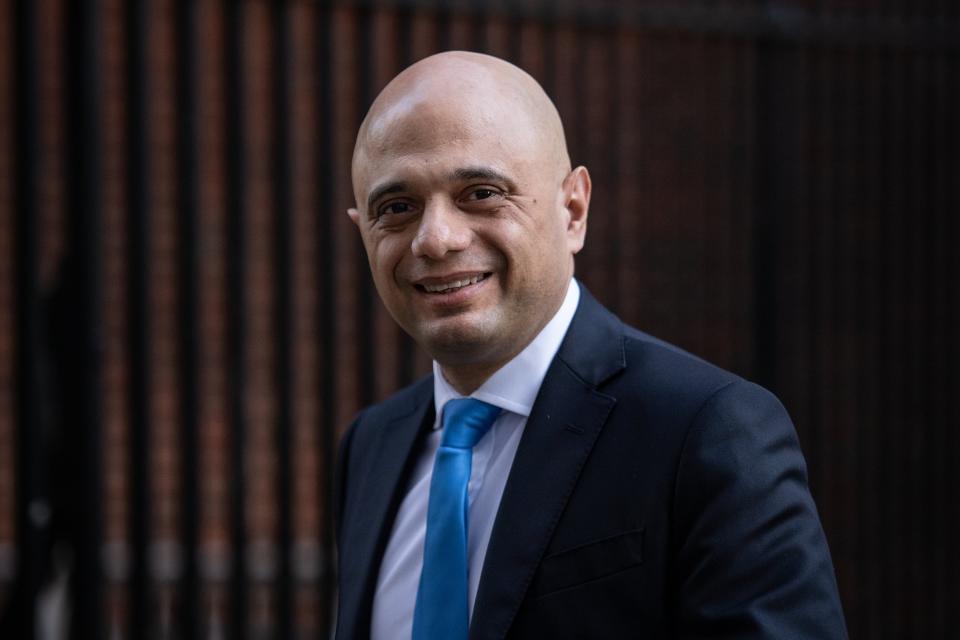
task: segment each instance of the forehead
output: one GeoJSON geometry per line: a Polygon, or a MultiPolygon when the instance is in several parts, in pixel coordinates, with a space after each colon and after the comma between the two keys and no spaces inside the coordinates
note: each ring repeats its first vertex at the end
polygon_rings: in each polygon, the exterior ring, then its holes
{"type": "Polygon", "coordinates": [[[410,99],[400,102],[381,113],[368,127],[355,158],[354,173],[358,190],[364,191],[382,180],[403,179],[422,174],[452,175],[457,168],[484,165],[505,173],[521,171],[537,153],[537,143],[533,128],[515,110],[512,114],[501,102],[487,105],[444,103],[410,99]]]}
{"type": "Polygon", "coordinates": [[[492,124],[496,119],[492,114],[484,114],[482,109],[432,101],[414,96],[408,96],[385,109],[370,122],[364,135],[363,146],[368,155],[379,155],[407,151],[426,150],[439,147],[451,142],[468,139],[480,133],[484,126],[492,124]]]}

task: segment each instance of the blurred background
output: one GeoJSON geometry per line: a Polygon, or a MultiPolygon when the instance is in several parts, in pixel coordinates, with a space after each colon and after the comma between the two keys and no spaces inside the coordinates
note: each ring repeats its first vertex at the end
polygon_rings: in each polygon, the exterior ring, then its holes
{"type": "Polygon", "coordinates": [[[429,370],[429,362],[394,325],[375,296],[358,236],[344,212],[352,203],[348,166],[356,127],[376,92],[404,65],[449,47],[489,52],[521,65],[542,83],[563,114],[573,159],[591,168],[595,189],[587,246],[576,265],[580,281],[627,321],[775,390],[794,416],[829,541],[852,638],[955,638],[960,600],[958,433],[960,286],[960,10],[955,2],[820,0],[629,2],[438,0],[309,2],[0,0],[0,638],[326,638],[330,629],[334,580],[328,495],[337,439],[359,407],[382,398],[429,370]]]}

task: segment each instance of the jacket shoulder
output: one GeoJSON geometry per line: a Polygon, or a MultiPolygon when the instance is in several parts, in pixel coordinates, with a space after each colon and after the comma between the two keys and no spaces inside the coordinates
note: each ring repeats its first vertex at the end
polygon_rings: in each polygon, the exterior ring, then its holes
{"type": "Polygon", "coordinates": [[[644,379],[655,392],[670,398],[675,402],[685,399],[698,405],[704,400],[731,383],[747,383],[743,378],[663,340],[624,324],[624,348],[628,370],[635,379],[644,379]]]}
{"type": "Polygon", "coordinates": [[[408,416],[431,400],[433,395],[433,375],[429,374],[397,392],[380,402],[362,409],[355,418],[349,430],[351,432],[358,432],[351,435],[362,439],[371,435],[381,426],[408,416]]]}

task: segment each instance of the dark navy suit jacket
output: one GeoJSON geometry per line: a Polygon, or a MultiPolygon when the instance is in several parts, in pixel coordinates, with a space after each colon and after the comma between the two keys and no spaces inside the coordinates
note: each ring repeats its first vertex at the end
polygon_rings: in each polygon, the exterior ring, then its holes
{"type": "MultiPolygon", "coordinates": [[[[799,639],[846,638],[845,626],[827,544],[808,488],[805,465],[794,428],[782,405],[768,391],[623,324],[583,290],[578,310],[543,383],[522,437],[492,531],[470,629],[471,640],[511,638],[740,638],[799,639]]],[[[382,556],[410,471],[433,420],[433,380],[429,377],[361,413],[342,441],[337,477],[336,508],[339,555],[338,640],[368,637],[373,594],[382,556]]]]}

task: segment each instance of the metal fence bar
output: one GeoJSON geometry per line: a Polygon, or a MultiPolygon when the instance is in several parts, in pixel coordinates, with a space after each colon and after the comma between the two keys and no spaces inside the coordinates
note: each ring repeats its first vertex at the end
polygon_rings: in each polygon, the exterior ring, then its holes
{"type": "MultiPolygon", "coordinates": [[[[856,395],[857,413],[862,425],[878,424],[880,414],[877,397],[878,377],[883,375],[878,365],[881,346],[879,341],[882,298],[881,285],[877,279],[880,258],[878,213],[881,209],[879,202],[879,167],[881,140],[878,106],[866,109],[857,134],[862,137],[864,158],[858,184],[858,221],[863,229],[863,256],[861,260],[860,281],[863,296],[860,309],[866,318],[861,345],[865,353],[858,365],[863,367],[862,382],[856,395]]],[[[876,536],[866,536],[858,547],[859,561],[856,568],[856,582],[861,585],[859,617],[863,622],[860,629],[862,637],[878,637],[876,606],[879,576],[877,564],[868,560],[878,553],[878,541],[876,536]]],[[[877,441],[869,438],[861,438],[858,444],[861,461],[855,482],[860,500],[858,520],[864,524],[879,520],[877,505],[880,499],[872,477],[879,464],[877,441]]],[[[861,105],[877,105],[879,97],[879,50],[867,50],[862,56],[858,73],[862,77],[856,102],[861,105]]]]}
{"type": "Polygon", "coordinates": [[[80,508],[76,512],[76,544],[74,561],[73,638],[104,638],[105,620],[101,558],[103,536],[102,421],[102,304],[100,162],[100,115],[99,18],[97,1],[69,3],[67,18],[66,81],[68,106],[67,189],[70,217],[69,229],[72,276],[77,282],[75,358],[71,364],[66,384],[66,416],[78,434],[76,496],[80,508]]]}
{"type": "Polygon", "coordinates": [[[185,640],[200,638],[200,592],[198,561],[200,496],[199,468],[200,426],[199,370],[200,362],[199,314],[199,283],[197,275],[200,271],[198,188],[197,178],[199,166],[197,144],[195,3],[190,0],[182,0],[176,4],[175,26],[176,38],[176,100],[178,115],[176,150],[178,169],[178,183],[177,187],[179,244],[178,285],[179,305],[178,350],[180,413],[180,539],[182,566],[179,588],[180,595],[179,635],[185,640]]]}
{"type": "MultiPolygon", "coordinates": [[[[940,366],[940,351],[937,347],[941,340],[939,325],[942,308],[934,302],[941,298],[942,264],[938,249],[944,211],[938,206],[939,168],[943,161],[938,157],[939,133],[937,126],[943,119],[938,117],[937,68],[935,53],[925,53],[921,65],[924,71],[920,78],[921,90],[925,95],[925,104],[918,164],[927,182],[923,201],[928,212],[928,223],[923,225],[921,242],[923,279],[923,306],[928,310],[922,330],[923,339],[920,360],[923,388],[926,396],[922,415],[924,424],[944,424],[938,403],[929,401],[945,372],[940,366]]],[[[941,509],[925,509],[920,524],[921,566],[931,567],[930,573],[922,582],[922,591],[917,594],[918,602],[926,602],[930,612],[925,633],[928,637],[944,637],[949,635],[943,624],[944,618],[936,615],[938,595],[944,590],[936,583],[937,575],[935,561],[944,525],[941,509]]],[[[926,480],[919,488],[916,504],[928,498],[934,504],[944,504],[941,484],[933,479],[946,477],[946,473],[937,474],[937,455],[941,448],[942,433],[931,432],[926,434],[923,457],[929,470],[926,480]]]]}
{"type": "Polygon", "coordinates": [[[277,414],[275,441],[277,458],[276,471],[276,485],[278,512],[277,543],[277,569],[275,585],[275,615],[277,638],[291,640],[294,636],[293,586],[291,573],[294,504],[291,496],[295,470],[291,447],[293,428],[293,408],[295,381],[293,365],[293,271],[290,148],[290,96],[289,69],[291,58],[289,50],[290,33],[287,9],[281,2],[273,4],[273,184],[275,228],[274,233],[275,286],[274,309],[274,338],[276,345],[277,414]]]}
{"type": "MultiPolygon", "coordinates": [[[[943,285],[947,292],[944,304],[944,344],[956,347],[957,335],[956,327],[960,326],[960,295],[957,295],[956,283],[960,281],[960,253],[956,249],[956,242],[960,235],[960,222],[956,213],[960,208],[960,185],[954,178],[960,171],[960,124],[956,115],[960,110],[960,67],[954,58],[943,56],[941,69],[943,114],[955,114],[944,119],[938,137],[941,141],[941,200],[944,226],[942,236],[944,244],[943,285]]],[[[958,559],[955,547],[949,542],[951,535],[960,532],[960,516],[957,509],[946,509],[944,532],[946,542],[940,552],[937,564],[944,587],[940,597],[942,604],[941,614],[946,626],[954,613],[953,603],[960,601],[960,582],[955,571],[958,559]]],[[[942,356],[944,363],[944,373],[939,386],[942,398],[952,398],[960,386],[960,373],[948,348],[944,348],[942,356]]],[[[960,445],[956,429],[946,429],[945,443],[939,453],[943,474],[937,477],[947,477],[952,471],[960,445]]],[[[960,423],[960,410],[955,402],[944,403],[942,424],[953,425],[960,423]]],[[[958,498],[957,491],[947,488],[944,505],[958,498]]]]}
{"type": "MultiPolygon", "coordinates": [[[[375,96],[371,86],[374,76],[372,53],[373,43],[373,10],[361,7],[358,11],[358,26],[359,36],[355,42],[360,78],[358,84],[359,116],[365,114],[375,96]]],[[[357,297],[357,323],[360,336],[374,336],[373,308],[375,292],[369,272],[366,256],[362,250],[355,253],[354,267],[360,275],[358,283],[361,290],[357,297]]],[[[360,406],[367,406],[375,401],[376,380],[375,371],[374,340],[360,340],[358,371],[359,380],[360,406]]]]}
{"type": "MultiPolygon", "coordinates": [[[[860,202],[857,192],[857,177],[862,168],[863,158],[856,145],[863,118],[858,115],[857,91],[862,74],[857,67],[857,49],[846,48],[837,50],[837,83],[833,92],[837,98],[834,136],[835,140],[836,177],[834,201],[834,224],[836,241],[832,254],[838,258],[832,281],[834,286],[831,303],[834,310],[832,319],[837,345],[830,367],[837,379],[849,380],[847,393],[840,394],[833,391],[831,421],[837,424],[850,425],[833,439],[831,450],[833,458],[829,468],[833,475],[839,469],[844,469],[850,479],[835,492],[838,511],[834,521],[840,523],[840,528],[851,532],[850,541],[856,536],[860,521],[859,514],[861,505],[852,496],[853,481],[862,457],[851,455],[858,443],[856,392],[862,378],[856,375],[851,355],[859,336],[850,335],[847,329],[857,318],[863,288],[858,282],[857,266],[862,263],[862,243],[855,243],[853,230],[860,202]]],[[[848,576],[856,576],[858,548],[849,544],[842,563],[837,562],[837,570],[848,576]]],[[[865,330],[868,324],[861,320],[861,325],[865,330]]]]}
{"type": "Polygon", "coordinates": [[[246,510],[245,457],[247,416],[245,401],[247,373],[246,341],[247,331],[246,313],[247,305],[245,269],[246,215],[243,193],[244,189],[245,141],[243,123],[242,59],[243,47],[243,4],[227,1],[225,5],[226,17],[225,52],[226,99],[227,239],[228,318],[227,339],[229,412],[232,429],[230,446],[231,472],[230,502],[231,506],[231,564],[229,638],[243,640],[247,637],[248,608],[246,510]]]}
{"type": "Polygon", "coordinates": [[[321,518],[320,536],[322,553],[320,589],[318,605],[323,614],[320,618],[320,625],[332,628],[335,586],[334,559],[334,513],[335,503],[333,481],[337,442],[336,416],[338,409],[338,400],[336,396],[336,355],[335,323],[336,313],[335,302],[337,298],[334,256],[334,169],[334,133],[333,118],[335,97],[333,93],[333,30],[330,3],[324,0],[318,11],[318,95],[319,145],[317,143],[319,175],[318,221],[317,272],[320,276],[318,314],[320,373],[318,380],[320,461],[317,480],[321,489],[319,511],[321,518]]]}
{"type": "MultiPolygon", "coordinates": [[[[925,402],[927,367],[922,349],[927,335],[926,319],[930,316],[924,300],[929,283],[923,266],[925,250],[923,243],[925,228],[932,218],[928,203],[928,167],[924,166],[923,150],[926,146],[925,125],[927,111],[926,80],[927,67],[921,63],[923,53],[911,51],[906,60],[906,88],[907,102],[905,171],[901,170],[907,179],[906,202],[914,216],[901,216],[905,259],[902,269],[908,284],[905,290],[905,308],[907,312],[907,330],[903,337],[903,365],[907,383],[903,391],[907,399],[904,425],[915,421],[920,424],[927,424],[929,406],[925,402]]],[[[912,614],[921,602],[927,602],[926,581],[909,567],[922,558],[924,542],[921,525],[926,515],[921,512],[905,520],[905,559],[901,584],[905,585],[903,601],[906,637],[931,637],[928,618],[912,614]]],[[[919,462],[925,459],[926,432],[911,433],[904,429],[899,432],[904,441],[903,460],[905,467],[904,481],[900,483],[899,498],[907,505],[920,503],[924,496],[919,462]]]]}
{"type": "MultiPolygon", "coordinates": [[[[445,5],[436,15],[435,19],[436,23],[437,41],[437,47],[439,51],[447,50],[451,48],[451,39],[450,35],[451,25],[451,13],[448,5],[445,5]]],[[[462,46],[466,47],[466,42],[462,46]]]]}
{"type": "Polygon", "coordinates": [[[17,262],[15,276],[16,315],[15,322],[16,422],[17,453],[16,478],[16,548],[18,552],[16,578],[12,600],[7,603],[4,616],[0,621],[0,631],[10,636],[30,640],[35,636],[35,612],[37,595],[43,578],[47,540],[46,523],[41,518],[44,506],[49,511],[43,476],[45,468],[40,427],[40,312],[38,262],[37,194],[38,188],[37,172],[38,154],[37,23],[34,2],[22,0],[15,4],[14,50],[15,60],[16,132],[15,201],[17,262]]]}
{"type": "MultiPolygon", "coordinates": [[[[397,13],[397,32],[400,34],[411,34],[413,26],[413,15],[411,7],[401,7],[397,13]]],[[[403,37],[398,38],[399,50],[399,68],[403,69],[410,65],[413,61],[412,46],[411,38],[403,37]]]]}
{"type": "Polygon", "coordinates": [[[781,219],[785,216],[794,216],[796,204],[793,195],[798,187],[800,155],[796,133],[800,125],[797,103],[798,51],[791,46],[772,40],[761,40],[756,44],[755,97],[754,113],[763,115],[756,122],[755,187],[752,224],[753,250],[752,261],[754,296],[753,328],[754,332],[754,355],[753,372],[759,383],[774,389],[778,389],[777,364],[779,302],[778,291],[782,278],[778,261],[783,249],[779,245],[781,219]]]}
{"type": "MultiPolygon", "coordinates": [[[[955,114],[960,113],[960,66],[952,56],[948,61],[948,67],[944,74],[947,93],[947,112],[955,116],[947,119],[943,138],[950,151],[947,158],[948,176],[956,176],[960,169],[960,122],[955,114]]],[[[954,214],[960,210],[960,181],[948,178],[945,188],[946,192],[945,199],[948,224],[945,235],[953,248],[949,253],[944,277],[947,285],[960,281],[960,251],[956,251],[956,239],[960,237],[960,217],[954,214]]],[[[943,569],[951,581],[945,598],[947,603],[960,602],[960,580],[956,579],[955,569],[959,562],[956,548],[950,544],[947,550],[949,561],[943,569]]],[[[960,297],[953,288],[953,294],[947,297],[947,324],[951,331],[947,344],[957,348],[957,336],[956,327],[960,325],[960,297]]],[[[955,452],[960,450],[960,436],[957,429],[947,429],[948,445],[941,454],[946,456],[946,464],[951,469],[956,462],[955,452]]],[[[947,393],[944,397],[952,397],[960,387],[960,372],[952,357],[945,386],[947,393]]],[[[956,534],[960,531],[960,509],[947,509],[948,523],[946,532],[956,534]]],[[[945,424],[952,425],[960,424],[960,404],[950,401],[947,405],[947,419],[945,424]]],[[[949,494],[954,499],[958,498],[956,489],[949,494]]],[[[960,14],[960,9],[951,4],[956,15],[960,14]]],[[[954,610],[948,608],[946,615],[956,614],[954,610]]]]}
{"type": "Polygon", "coordinates": [[[149,403],[151,368],[149,364],[150,309],[149,246],[149,203],[147,185],[148,172],[146,94],[147,75],[145,70],[146,0],[138,0],[128,4],[125,29],[127,65],[126,69],[127,109],[127,234],[128,252],[127,291],[129,398],[128,406],[129,424],[128,474],[130,485],[129,533],[130,564],[129,579],[127,633],[131,640],[146,640],[150,627],[149,596],[150,592],[148,546],[151,523],[151,494],[149,486],[149,446],[152,418],[149,403]]]}
{"type": "MultiPolygon", "coordinates": [[[[901,97],[902,52],[889,50],[883,53],[885,71],[880,106],[883,114],[882,125],[886,133],[881,170],[881,208],[880,215],[882,230],[881,244],[884,248],[885,258],[881,263],[880,280],[886,284],[888,295],[897,300],[903,300],[902,293],[900,231],[897,227],[900,213],[905,209],[902,184],[898,176],[905,153],[901,123],[905,120],[904,101],[901,97]]],[[[903,564],[902,552],[904,541],[902,530],[903,515],[896,478],[900,475],[899,471],[901,446],[898,442],[897,424],[902,424],[904,402],[901,393],[895,393],[884,399],[886,415],[879,425],[879,439],[886,445],[882,448],[881,467],[889,471],[880,476],[880,494],[891,497],[886,506],[886,514],[889,522],[893,523],[886,537],[886,545],[895,552],[890,563],[881,563],[880,590],[884,593],[894,592],[900,588],[897,572],[903,564]]],[[[897,342],[904,332],[902,306],[894,305],[883,316],[881,342],[884,346],[882,352],[881,369],[887,373],[890,387],[900,390],[906,387],[897,342]]],[[[893,637],[905,637],[898,599],[886,612],[886,632],[893,637]]]]}

